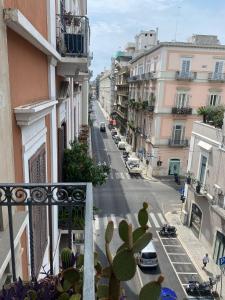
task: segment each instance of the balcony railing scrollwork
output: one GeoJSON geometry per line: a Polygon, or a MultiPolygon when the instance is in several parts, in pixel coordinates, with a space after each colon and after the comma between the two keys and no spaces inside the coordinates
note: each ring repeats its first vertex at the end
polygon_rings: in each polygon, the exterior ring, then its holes
{"type": "Polygon", "coordinates": [[[208,74],[208,79],[209,81],[220,82],[225,82],[225,73],[220,73],[212,72],[208,74]]]}
{"type": "Polygon", "coordinates": [[[195,72],[186,72],[176,71],[175,78],[177,80],[191,81],[195,79],[196,79],[197,75],[197,73],[195,72]]]}
{"type": "Polygon", "coordinates": [[[190,107],[172,107],[172,114],[181,114],[183,115],[192,114],[192,108],[190,107]]]}
{"type": "Polygon", "coordinates": [[[168,145],[171,147],[187,147],[188,145],[188,139],[176,139],[170,138],[168,141],[168,145]]]}

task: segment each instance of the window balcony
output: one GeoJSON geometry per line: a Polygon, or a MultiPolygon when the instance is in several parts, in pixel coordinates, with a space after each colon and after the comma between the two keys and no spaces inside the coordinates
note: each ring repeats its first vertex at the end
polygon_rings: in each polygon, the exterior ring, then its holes
{"type": "Polygon", "coordinates": [[[57,50],[62,57],[62,61],[59,65],[58,70],[58,74],[64,76],[74,76],[78,69],[81,72],[87,72],[90,57],[89,56],[89,38],[90,34],[89,21],[86,16],[76,16],[68,13],[63,15],[56,15],[56,42],[57,50]]]}
{"type": "Polygon", "coordinates": [[[172,107],[172,114],[177,114],[186,115],[190,114],[188,115],[192,114],[192,108],[190,107],[172,107]]]}
{"type": "Polygon", "coordinates": [[[195,72],[186,72],[176,71],[175,78],[177,80],[187,81],[191,81],[196,79],[197,73],[195,72]]]}
{"type": "Polygon", "coordinates": [[[225,82],[225,73],[218,73],[212,72],[208,74],[208,80],[212,82],[223,82],[221,83],[225,82]]]}
{"type": "Polygon", "coordinates": [[[154,112],[154,107],[156,106],[152,105],[148,105],[146,108],[147,113],[148,112],[152,112],[150,113],[154,112]]]}
{"type": "Polygon", "coordinates": [[[188,145],[188,139],[181,140],[180,138],[179,140],[173,139],[169,139],[168,141],[168,145],[171,147],[187,147],[188,145]]]}

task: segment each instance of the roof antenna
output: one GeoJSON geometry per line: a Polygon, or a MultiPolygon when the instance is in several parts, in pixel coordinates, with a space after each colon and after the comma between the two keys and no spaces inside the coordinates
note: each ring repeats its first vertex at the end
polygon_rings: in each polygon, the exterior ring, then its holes
{"type": "Polygon", "coordinates": [[[177,9],[176,19],[175,32],[174,41],[176,42],[177,33],[178,25],[178,21],[180,14],[180,8],[182,7],[178,6],[177,9]]]}

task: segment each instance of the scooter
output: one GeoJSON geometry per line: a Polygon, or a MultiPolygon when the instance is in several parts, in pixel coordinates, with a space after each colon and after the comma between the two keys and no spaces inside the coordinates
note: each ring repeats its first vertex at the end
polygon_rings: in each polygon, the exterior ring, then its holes
{"type": "Polygon", "coordinates": [[[209,280],[201,283],[199,281],[195,280],[191,280],[189,281],[187,286],[186,289],[187,294],[194,296],[212,296],[212,293],[213,285],[217,284],[215,279],[210,277],[209,280]]]}
{"type": "Polygon", "coordinates": [[[165,224],[165,226],[164,224],[159,232],[160,235],[166,237],[175,237],[177,236],[176,231],[177,231],[175,227],[176,226],[172,226],[168,224],[165,224]]]}
{"type": "Polygon", "coordinates": [[[129,157],[129,152],[125,151],[124,150],[122,156],[125,161],[127,161],[127,160],[129,157]]]}

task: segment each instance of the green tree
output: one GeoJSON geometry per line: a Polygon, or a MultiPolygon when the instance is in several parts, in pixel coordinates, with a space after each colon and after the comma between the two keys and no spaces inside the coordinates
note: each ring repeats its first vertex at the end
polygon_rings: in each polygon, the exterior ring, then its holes
{"type": "Polygon", "coordinates": [[[92,182],[93,185],[101,185],[105,182],[110,169],[108,165],[99,165],[95,164],[92,158],[88,154],[88,145],[75,141],[71,143],[71,148],[65,150],[64,155],[63,172],[64,182],[92,182]]]}

